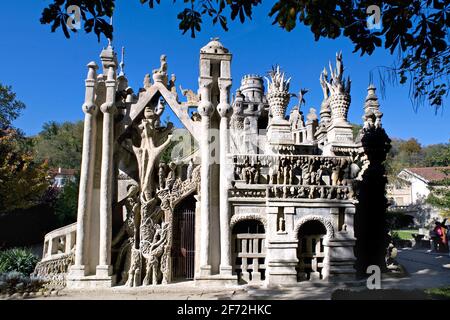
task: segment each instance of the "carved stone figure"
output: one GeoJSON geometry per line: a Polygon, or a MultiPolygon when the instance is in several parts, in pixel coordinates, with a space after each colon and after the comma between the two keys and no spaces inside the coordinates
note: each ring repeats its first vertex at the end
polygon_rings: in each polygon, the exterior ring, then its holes
{"type": "Polygon", "coordinates": [[[140,285],[141,283],[141,268],[142,264],[141,257],[141,253],[139,249],[132,248],[131,253],[131,264],[130,269],[128,275],[128,279],[125,285],[131,287],[135,287],[140,285]]]}
{"type": "Polygon", "coordinates": [[[176,101],[178,101],[178,94],[176,88],[176,83],[175,85],[176,80],[176,76],[175,74],[171,74],[171,79],[170,77],[168,88],[172,93],[175,97],[176,101]]]}
{"type": "Polygon", "coordinates": [[[268,183],[272,185],[274,183],[274,179],[272,178],[274,178],[275,170],[272,162],[269,162],[268,176],[267,179],[268,183]]]}
{"type": "Polygon", "coordinates": [[[187,98],[187,104],[191,106],[197,106],[200,100],[197,94],[195,94],[192,90],[188,89],[183,89],[180,85],[180,91],[183,93],[181,94],[187,98]]]}
{"type": "Polygon", "coordinates": [[[258,159],[257,162],[257,163],[253,165],[252,170],[253,183],[258,184],[260,183],[260,173],[261,163],[258,159]]]}
{"type": "Polygon", "coordinates": [[[162,222],[161,226],[157,224],[155,227],[155,233],[152,241],[150,245],[143,248],[143,255],[146,260],[146,275],[143,281],[143,285],[149,285],[150,283],[154,285],[158,284],[158,280],[160,277],[161,272],[160,269],[160,261],[164,251],[165,247],[165,243],[167,240],[167,233],[169,225],[164,222],[162,222]]]}
{"type": "Polygon", "coordinates": [[[188,165],[187,170],[187,179],[190,180],[191,180],[192,176],[192,174],[194,167],[194,162],[193,158],[191,158],[188,165]]]}
{"type": "Polygon", "coordinates": [[[144,89],[147,89],[151,87],[151,83],[150,74],[146,74],[144,78],[144,82],[143,83],[144,89]]]}
{"type": "Polygon", "coordinates": [[[331,179],[332,183],[332,186],[338,186],[340,183],[340,179],[341,169],[339,165],[340,164],[334,164],[332,171],[331,179]]]}
{"type": "Polygon", "coordinates": [[[278,221],[278,232],[282,232],[285,231],[284,224],[285,226],[285,219],[282,217],[280,217],[278,221]]]}
{"type": "Polygon", "coordinates": [[[161,162],[159,165],[158,175],[159,183],[159,189],[161,190],[165,188],[166,170],[166,166],[164,162],[161,162]]]}
{"type": "Polygon", "coordinates": [[[252,167],[250,164],[249,159],[250,158],[246,157],[241,173],[241,179],[245,181],[246,184],[250,184],[252,181],[252,175],[251,170],[252,172],[252,167]]]}
{"type": "Polygon", "coordinates": [[[166,55],[161,55],[160,58],[160,68],[158,69],[154,69],[153,72],[153,78],[155,82],[161,82],[165,84],[163,85],[167,85],[168,82],[167,77],[167,72],[168,68],[167,63],[167,59],[166,55]]]}
{"type": "Polygon", "coordinates": [[[125,208],[126,206],[127,215],[122,227],[112,241],[112,247],[117,248],[118,253],[115,265],[115,269],[118,273],[122,270],[120,283],[125,284],[128,278],[128,273],[131,268],[130,264],[131,262],[131,251],[139,242],[139,229],[141,220],[140,215],[140,211],[139,190],[138,186],[132,184],[128,186],[128,192],[124,202],[125,208]]]}
{"type": "Polygon", "coordinates": [[[166,189],[167,189],[171,190],[175,182],[176,178],[176,174],[175,170],[176,168],[176,164],[173,162],[172,161],[169,165],[169,169],[170,169],[166,179],[166,189]]]}

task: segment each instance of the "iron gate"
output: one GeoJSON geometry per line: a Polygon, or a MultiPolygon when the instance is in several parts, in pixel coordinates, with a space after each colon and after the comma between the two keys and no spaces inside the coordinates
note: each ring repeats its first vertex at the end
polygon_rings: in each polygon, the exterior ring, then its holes
{"type": "Polygon", "coordinates": [[[174,218],[173,241],[172,254],[173,276],[174,280],[191,280],[194,278],[195,240],[195,214],[193,210],[183,209],[179,211],[175,211],[174,218]]]}

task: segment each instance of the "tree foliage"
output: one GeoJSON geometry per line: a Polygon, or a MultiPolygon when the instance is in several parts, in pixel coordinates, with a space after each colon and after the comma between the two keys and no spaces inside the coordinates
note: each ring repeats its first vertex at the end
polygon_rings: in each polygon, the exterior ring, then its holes
{"type": "Polygon", "coordinates": [[[36,162],[30,152],[23,152],[17,149],[17,133],[14,129],[0,130],[0,213],[10,212],[14,210],[28,208],[38,203],[48,188],[47,175],[47,164],[36,162]]]}
{"type": "Polygon", "coordinates": [[[64,186],[59,192],[54,204],[55,214],[57,218],[59,226],[64,226],[72,223],[76,221],[77,213],[78,201],[79,179],[78,175],[74,181],[70,180],[66,182],[64,186]]]}
{"type": "MultiPolygon", "coordinates": [[[[277,0],[267,14],[273,19],[273,23],[288,31],[294,30],[299,22],[310,29],[317,41],[322,37],[333,39],[343,36],[349,38],[354,46],[354,52],[371,55],[377,48],[383,47],[392,54],[397,53],[398,59],[392,66],[383,66],[384,72],[379,72],[384,84],[386,73],[392,81],[403,84],[409,81],[411,88],[411,96],[416,104],[421,104],[426,100],[437,109],[443,105],[449,85],[450,61],[450,51],[448,47],[448,34],[450,23],[450,2],[445,0],[297,0],[277,0]],[[381,28],[367,28],[367,21],[373,18],[369,8],[375,5],[381,10],[381,28]]],[[[192,38],[202,29],[203,17],[209,18],[214,25],[218,24],[227,32],[230,17],[232,21],[238,19],[242,23],[252,18],[254,8],[262,3],[262,0],[178,0],[186,6],[177,16],[180,22],[178,27],[184,34],[189,31],[192,38]]],[[[52,32],[61,27],[66,37],[70,38],[70,31],[76,32],[76,29],[68,29],[66,22],[69,17],[66,9],[72,5],[77,5],[80,9],[85,31],[95,33],[99,40],[102,33],[111,40],[113,27],[104,20],[113,14],[115,0],[53,0],[53,3],[42,11],[41,24],[51,24],[52,32]]],[[[148,4],[149,8],[154,8],[156,4],[160,4],[161,0],[138,0],[143,4],[148,4]]]]}
{"type": "Polygon", "coordinates": [[[391,180],[395,180],[398,173],[406,167],[427,167],[450,166],[450,142],[448,143],[434,144],[423,147],[416,139],[412,138],[407,140],[396,139],[392,139],[392,147],[388,155],[386,163],[388,174],[391,180]]]}
{"type": "Polygon", "coordinates": [[[427,198],[426,202],[437,208],[441,211],[441,216],[449,218],[450,216],[450,170],[443,170],[447,177],[444,181],[440,182],[439,185],[433,186],[430,189],[430,193],[427,198]]]}
{"type": "Polygon", "coordinates": [[[59,167],[64,168],[79,169],[81,162],[83,132],[83,121],[58,123],[52,121],[44,124],[42,130],[34,139],[34,148],[37,161],[48,161],[49,166],[55,168],[59,167]]]}
{"type": "Polygon", "coordinates": [[[11,127],[11,123],[19,116],[21,111],[25,108],[25,104],[22,102],[16,99],[16,94],[12,90],[11,86],[5,86],[0,83],[0,129],[5,130],[11,127]]]}

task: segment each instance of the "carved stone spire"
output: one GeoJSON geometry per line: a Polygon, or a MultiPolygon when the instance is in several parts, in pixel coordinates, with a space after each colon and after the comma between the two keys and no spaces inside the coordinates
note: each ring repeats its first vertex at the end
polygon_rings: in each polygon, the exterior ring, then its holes
{"type": "Polygon", "coordinates": [[[325,81],[326,84],[330,93],[329,101],[331,110],[331,119],[334,124],[342,123],[347,124],[348,123],[347,118],[349,106],[351,101],[350,92],[351,83],[350,78],[345,79],[343,76],[344,68],[342,58],[342,52],[336,53],[336,67],[337,68],[333,69],[330,62],[330,68],[331,78],[329,81],[325,81]]]}
{"type": "Polygon", "coordinates": [[[327,85],[328,79],[328,74],[326,68],[324,68],[320,76],[320,81],[323,93],[323,100],[321,104],[320,113],[320,120],[322,124],[326,126],[330,122],[331,118],[331,110],[329,102],[329,90],[327,85]]]}
{"type": "Polygon", "coordinates": [[[273,118],[275,120],[284,120],[286,109],[289,103],[290,99],[289,87],[291,78],[287,79],[285,77],[285,73],[281,71],[279,66],[275,66],[269,73],[270,79],[266,77],[268,92],[267,97],[273,118]]]}
{"type": "Polygon", "coordinates": [[[365,101],[364,108],[364,114],[363,118],[364,122],[364,128],[369,128],[374,127],[379,128],[382,126],[381,121],[383,114],[379,109],[380,105],[376,93],[375,94],[376,88],[372,83],[368,88],[368,94],[365,101]]]}
{"type": "Polygon", "coordinates": [[[366,98],[365,101],[364,109],[366,110],[368,109],[373,110],[371,111],[379,110],[379,103],[378,98],[376,94],[376,87],[372,84],[370,84],[367,90],[368,90],[368,93],[366,98]]]}
{"type": "Polygon", "coordinates": [[[120,71],[119,76],[123,76],[125,75],[124,70],[125,64],[124,60],[125,56],[125,49],[126,48],[122,47],[121,54],[121,61],[119,65],[120,67],[120,71]]]}

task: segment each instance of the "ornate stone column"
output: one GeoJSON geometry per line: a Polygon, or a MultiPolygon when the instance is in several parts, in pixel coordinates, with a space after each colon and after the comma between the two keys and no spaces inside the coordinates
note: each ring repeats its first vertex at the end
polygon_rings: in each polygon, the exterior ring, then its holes
{"type": "Polygon", "coordinates": [[[100,107],[103,114],[103,126],[102,149],[100,200],[100,229],[99,252],[99,263],[96,270],[96,276],[107,277],[112,275],[111,256],[112,219],[112,175],[114,166],[113,162],[114,130],[115,97],[116,79],[116,67],[113,61],[107,68],[106,93],[106,102],[100,107]]]}
{"type": "Polygon", "coordinates": [[[232,275],[231,256],[230,233],[230,208],[228,199],[229,179],[228,175],[232,170],[229,165],[227,156],[229,151],[229,118],[232,109],[229,103],[229,93],[232,83],[230,78],[224,79],[219,79],[220,102],[216,109],[221,117],[220,126],[220,244],[221,248],[220,263],[220,274],[228,276],[232,275]]]}
{"type": "MultiPolygon", "coordinates": [[[[210,180],[211,149],[209,144],[210,140],[211,116],[214,110],[213,105],[210,100],[212,80],[212,77],[203,76],[199,78],[199,83],[201,100],[198,107],[198,111],[201,116],[200,133],[200,142],[199,140],[201,155],[201,180],[200,205],[201,215],[200,238],[200,276],[211,276],[210,252],[210,188],[209,184],[210,180]]],[[[202,65],[201,68],[209,68],[209,60],[204,62],[208,63],[207,67],[202,65]]]]}
{"type": "Polygon", "coordinates": [[[88,74],[85,83],[86,88],[85,95],[85,101],[82,107],[84,114],[85,112],[84,127],[82,161],[81,165],[78,204],[76,242],[75,263],[70,269],[70,277],[81,277],[86,275],[89,263],[88,258],[89,232],[91,209],[91,199],[93,184],[96,143],[96,116],[99,109],[95,104],[96,71],[99,68],[95,62],[88,63],[88,74]]]}

